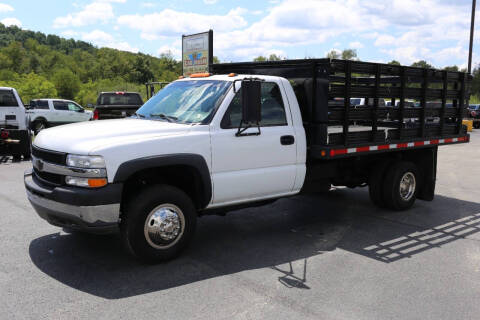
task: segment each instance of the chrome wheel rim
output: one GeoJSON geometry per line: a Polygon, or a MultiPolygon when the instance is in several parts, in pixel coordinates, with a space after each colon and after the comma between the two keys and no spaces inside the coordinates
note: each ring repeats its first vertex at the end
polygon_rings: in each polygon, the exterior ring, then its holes
{"type": "Polygon", "coordinates": [[[154,208],[147,217],[144,226],[144,234],[148,244],[156,249],[165,249],[170,247],[177,243],[183,234],[185,223],[185,219],[182,211],[176,206],[172,204],[163,204],[154,208]]]}
{"type": "Polygon", "coordinates": [[[400,191],[400,196],[404,201],[408,201],[414,196],[416,188],[416,182],[415,175],[411,172],[406,172],[402,177],[400,181],[400,186],[399,193],[400,191]]]}

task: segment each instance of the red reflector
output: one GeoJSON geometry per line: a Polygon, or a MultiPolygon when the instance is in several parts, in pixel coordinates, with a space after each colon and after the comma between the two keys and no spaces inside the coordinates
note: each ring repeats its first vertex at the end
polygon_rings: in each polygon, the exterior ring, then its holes
{"type": "Polygon", "coordinates": [[[378,150],[385,150],[389,149],[389,145],[379,145],[378,148],[378,150]]]}
{"type": "Polygon", "coordinates": [[[364,146],[366,147],[359,147],[357,148],[357,152],[366,152],[370,150],[370,147],[368,146],[364,146]]]}
{"type": "Polygon", "coordinates": [[[331,150],[330,153],[331,156],[346,154],[347,153],[347,149],[338,149],[336,150],[331,150]]]}
{"type": "Polygon", "coordinates": [[[451,138],[447,138],[449,139],[445,139],[445,143],[449,143],[453,142],[453,139],[451,138]]]}
{"type": "Polygon", "coordinates": [[[424,145],[424,141],[416,141],[418,142],[414,142],[414,146],[423,146],[424,145]]]}
{"type": "Polygon", "coordinates": [[[98,120],[99,116],[98,114],[98,110],[95,109],[93,114],[93,118],[94,120],[98,120]]]}
{"type": "Polygon", "coordinates": [[[7,131],[2,130],[0,134],[0,137],[3,139],[7,139],[9,136],[9,132],[7,131]]]}
{"type": "Polygon", "coordinates": [[[433,140],[432,141],[431,139],[430,144],[439,144],[439,140],[437,139],[433,140]]]}
{"type": "Polygon", "coordinates": [[[396,147],[401,148],[407,148],[408,144],[406,143],[401,143],[396,145],[398,146],[396,147]]]}

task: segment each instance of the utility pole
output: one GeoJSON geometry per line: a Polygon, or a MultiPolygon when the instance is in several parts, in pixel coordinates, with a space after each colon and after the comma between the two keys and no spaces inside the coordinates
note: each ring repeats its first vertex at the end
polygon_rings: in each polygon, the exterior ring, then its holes
{"type": "Polygon", "coordinates": [[[473,48],[474,32],[475,16],[476,4],[476,0],[472,0],[472,5],[471,20],[470,39],[469,51],[468,66],[468,73],[470,73],[471,75],[472,69],[472,54],[473,48]]]}

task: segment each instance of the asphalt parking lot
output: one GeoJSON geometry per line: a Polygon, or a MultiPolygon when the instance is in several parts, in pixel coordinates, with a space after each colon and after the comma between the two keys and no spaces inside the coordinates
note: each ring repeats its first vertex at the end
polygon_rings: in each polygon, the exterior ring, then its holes
{"type": "Polygon", "coordinates": [[[28,161],[16,163],[6,158],[0,165],[0,307],[2,319],[72,319],[76,318],[159,319],[452,319],[480,319],[480,306],[480,133],[477,129],[472,135],[470,144],[440,147],[436,199],[432,202],[418,201],[413,209],[407,212],[395,212],[379,209],[370,204],[367,189],[338,189],[322,195],[304,195],[280,200],[269,206],[232,212],[225,217],[209,216],[200,219],[194,242],[182,256],[174,261],[153,266],[140,264],[125,254],[118,237],[70,234],[48,224],[36,215],[26,199],[23,184],[23,171],[31,165],[28,161]]]}

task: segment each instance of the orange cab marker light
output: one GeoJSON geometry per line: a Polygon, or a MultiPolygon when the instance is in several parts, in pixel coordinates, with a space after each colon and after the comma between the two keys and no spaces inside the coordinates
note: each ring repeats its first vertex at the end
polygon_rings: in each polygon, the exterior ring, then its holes
{"type": "Polygon", "coordinates": [[[227,76],[230,77],[234,77],[238,75],[235,73],[231,73],[227,76]]]}
{"type": "Polygon", "coordinates": [[[97,178],[95,179],[88,179],[88,183],[89,187],[102,187],[106,185],[107,183],[107,179],[105,178],[97,178]]]}
{"type": "Polygon", "coordinates": [[[209,73],[194,73],[196,74],[192,74],[191,73],[190,78],[197,78],[208,77],[212,75],[209,73]]]}
{"type": "Polygon", "coordinates": [[[179,76],[178,79],[184,79],[184,76],[179,76]]]}

